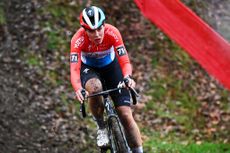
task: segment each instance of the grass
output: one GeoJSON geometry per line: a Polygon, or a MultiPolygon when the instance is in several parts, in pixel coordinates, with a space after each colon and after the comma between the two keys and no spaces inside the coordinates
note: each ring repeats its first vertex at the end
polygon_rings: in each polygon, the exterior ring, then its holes
{"type": "Polygon", "coordinates": [[[62,41],[64,39],[60,39],[59,35],[58,37],[58,32],[55,31],[55,30],[51,30],[53,31],[48,32],[48,42],[47,47],[49,50],[53,50],[58,49],[58,47],[62,41]]]}
{"type": "Polygon", "coordinates": [[[27,62],[26,63],[31,66],[39,66],[41,61],[40,60],[38,57],[34,56],[31,55],[31,56],[27,58],[27,62]]]}
{"type": "MultiPolygon", "coordinates": [[[[193,94],[194,92],[194,83],[195,79],[191,80],[189,78],[189,74],[195,63],[189,55],[179,47],[165,37],[161,37],[164,39],[162,44],[167,44],[168,49],[161,45],[155,46],[158,51],[156,56],[152,58],[152,67],[158,72],[153,80],[150,80],[150,89],[148,93],[153,99],[147,103],[146,102],[145,114],[150,115],[152,111],[157,119],[168,119],[170,123],[165,123],[163,122],[154,124],[155,127],[151,127],[147,125],[141,125],[142,133],[148,138],[144,143],[145,152],[156,153],[230,153],[230,144],[224,144],[222,139],[214,139],[214,135],[218,135],[219,133],[209,136],[205,136],[205,134],[202,130],[206,128],[205,117],[197,114],[201,104],[193,94]],[[163,126],[171,126],[171,121],[176,121],[173,123],[182,128],[181,130],[164,131],[163,126]],[[183,76],[183,78],[177,77],[175,70],[180,72],[183,76]],[[163,56],[169,64],[167,65],[165,60],[159,60],[163,56]]],[[[227,103],[229,95],[229,91],[223,90],[220,91],[221,99],[225,104],[220,104],[227,113],[229,109],[229,103],[227,103]]],[[[225,133],[222,130],[221,134],[225,133]]],[[[226,133],[228,135],[227,130],[226,133]]]]}
{"type": "MultiPolygon", "coordinates": [[[[229,91],[228,90],[224,90],[221,94],[221,101],[229,101],[229,91]]],[[[230,103],[223,103],[222,108],[224,110],[227,112],[230,111],[230,103]]]]}
{"type": "Polygon", "coordinates": [[[148,136],[148,140],[144,142],[144,150],[145,152],[154,153],[230,153],[230,144],[219,143],[215,143],[206,141],[202,142],[198,141],[196,142],[191,139],[192,138],[178,136],[177,134],[172,132],[167,134],[163,135],[159,132],[154,132],[149,130],[143,130],[142,128],[142,133],[144,133],[148,136]]]}
{"type": "Polygon", "coordinates": [[[2,2],[0,2],[0,25],[1,25],[6,23],[5,16],[4,8],[2,2]]]}
{"type": "Polygon", "coordinates": [[[158,142],[149,141],[149,142],[145,144],[146,150],[146,152],[157,153],[230,153],[230,145],[228,144],[223,144],[205,143],[199,144],[199,145],[194,143],[185,145],[183,144],[176,143],[158,142]]]}
{"type": "Polygon", "coordinates": [[[47,13],[51,16],[49,20],[43,22],[41,25],[46,30],[48,38],[47,41],[47,48],[51,51],[59,52],[61,53],[65,52],[69,50],[70,41],[72,33],[67,35],[67,31],[73,32],[79,27],[80,27],[76,14],[80,13],[80,9],[78,9],[82,7],[79,5],[68,5],[67,3],[63,3],[60,1],[56,0],[52,0],[43,8],[39,10],[40,15],[41,14],[47,14],[47,13]],[[74,29],[71,28],[75,27],[74,28],[74,29]]]}

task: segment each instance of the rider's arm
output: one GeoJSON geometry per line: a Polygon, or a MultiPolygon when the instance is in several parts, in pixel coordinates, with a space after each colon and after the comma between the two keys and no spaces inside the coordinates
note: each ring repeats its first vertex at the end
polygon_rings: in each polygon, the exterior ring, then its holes
{"type": "Polygon", "coordinates": [[[118,29],[114,27],[113,26],[113,31],[116,36],[117,37],[113,37],[114,41],[114,46],[117,58],[118,58],[119,63],[122,70],[122,73],[124,77],[131,76],[132,74],[132,68],[128,55],[128,53],[125,47],[123,42],[122,37],[118,29]]]}
{"type": "Polygon", "coordinates": [[[82,34],[82,30],[80,29],[73,37],[71,41],[70,61],[70,67],[71,79],[71,83],[75,91],[77,91],[82,88],[80,76],[81,60],[81,49],[84,43],[84,36],[82,34]]]}

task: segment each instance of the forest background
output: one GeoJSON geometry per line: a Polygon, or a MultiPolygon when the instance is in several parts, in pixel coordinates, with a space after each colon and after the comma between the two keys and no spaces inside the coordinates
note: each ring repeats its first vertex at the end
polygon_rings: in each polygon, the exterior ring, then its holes
{"type": "MultiPolygon", "coordinates": [[[[137,88],[141,96],[138,105],[133,108],[135,118],[142,132],[145,152],[172,153],[230,153],[230,99],[229,92],[225,89],[211,76],[206,73],[187,53],[171,40],[155,26],[142,16],[134,2],[130,0],[116,1],[103,0],[99,1],[67,0],[1,0],[0,5],[0,106],[0,153],[81,153],[98,152],[95,141],[96,126],[90,116],[83,120],[79,111],[79,103],[75,101],[73,89],[70,83],[69,61],[70,39],[79,27],[79,14],[85,6],[94,5],[101,7],[105,10],[107,18],[106,22],[114,25],[120,30],[134,68],[134,77],[137,82],[137,88]]],[[[229,41],[230,37],[229,25],[230,21],[230,5],[229,0],[183,0],[184,3],[204,20],[213,28],[229,41]]]]}

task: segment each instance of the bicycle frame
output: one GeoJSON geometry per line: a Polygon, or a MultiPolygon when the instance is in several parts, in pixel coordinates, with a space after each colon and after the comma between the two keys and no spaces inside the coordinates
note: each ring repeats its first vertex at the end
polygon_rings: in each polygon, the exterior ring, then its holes
{"type": "MultiPolygon", "coordinates": [[[[118,151],[116,146],[119,144],[115,144],[117,140],[115,140],[118,134],[117,133],[115,137],[113,134],[114,130],[113,131],[113,127],[111,127],[112,121],[113,123],[115,118],[116,122],[115,120],[116,124],[117,122],[116,126],[119,130],[120,132],[119,136],[122,138],[118,138],[122,140],[123,144],[122,147],[127,149],[125,150],[129,150],[129,147],[123,130],[123,126],[122,126],[119,118],[116,112],[111,103],[109,96],[110,93],[115,91],[119,91],[125,87],[120,87],[116,88],[107,90],[87,96],[87,98],[98,96],[103,96],[104,100],[104,108],[106,112],[107,117],[106,121],[109,133],[110,143],[111,147],[110,148],[113,153],[119,152],[118,151]],[[125,143],[125,147],[124,145],[125,143]]],[[[133,104],[136,104],[136,97],[140,96],[136,92],[133,88],[129,88],[129,90],[131,94],[133,100],[133,104]]],[[[84,101],[83,102],[81,105],[80,111],[82,112],[82,116],[85,117],[86,117],[86,115],[84,101]]],[[[102,149],[101,151],[103,152],[107,150],[109,148],[100,148],[102,149]]],[[[84,98],[85,97],[85,93],[83,93],[84,98]]]]}

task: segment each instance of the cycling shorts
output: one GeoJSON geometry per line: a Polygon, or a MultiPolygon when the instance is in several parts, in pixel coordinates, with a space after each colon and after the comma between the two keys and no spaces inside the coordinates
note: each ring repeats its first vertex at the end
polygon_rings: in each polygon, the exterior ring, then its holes
{"type": "MultiPolygon", "coordinates": [[[[103,85],[103,89],[109,89],[116,88],[120,81],[123,81],[123,77],[121,69],[117,59],[115,57],[115,59],[113,62],[106,66],[101,68],[96,68],[86,65],[83,63],[81,63],[81,79],[82,85],[85,89],[85,85],[88,80],[92,78],[97,78],[101,81],[103,85]]],[[[130,106],[130,95],[128,90],[126,89],[122,89],[120,94],[118,91],[116,91],[111,93],[110,95],[114,103],[115,108],[116,107],[121,106],[130,106]]]]}

